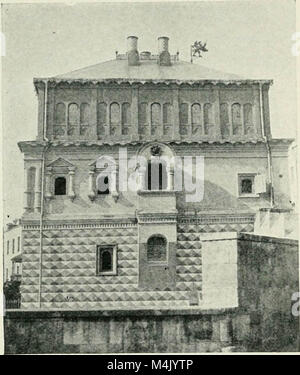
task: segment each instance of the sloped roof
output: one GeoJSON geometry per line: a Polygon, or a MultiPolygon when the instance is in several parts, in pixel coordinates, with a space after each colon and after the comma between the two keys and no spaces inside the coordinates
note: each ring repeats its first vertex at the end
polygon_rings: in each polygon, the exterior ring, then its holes
{"type": "Polygon", "coordinates": [[[142,60],[138,66],[129,66],[127,60],[128,59],[116,59],[90,66],[70,72],[53,77],[54,78],[60,80],[65,80],[72,79],[76,80],[81,79],[95,80],[116,79],[150,80],[177,80],[181,81],[198,80],[243,80],[246,79],[235,74],[224,73],[204,66],[183,61],[174,61],[171,66],[160,66],[156,60],[142,60]]]}

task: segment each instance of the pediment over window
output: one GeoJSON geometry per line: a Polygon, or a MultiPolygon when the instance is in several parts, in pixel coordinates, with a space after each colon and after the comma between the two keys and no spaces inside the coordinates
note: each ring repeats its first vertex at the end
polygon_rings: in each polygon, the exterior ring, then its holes
{"type": "Polygon", "coordinates": [[[62,172],[66,172],[70,171],[75,170],[75,165],[68,161],[63,158],[59,157],[47,165],[46,169],[50,170],[62,172]]]}
{"type": "Polygon", "coordinates": [[[76,167],[72,163],[60,157],[58,158],[47,165],[47,167],[76,167]]]}
{"type": "Polygon", "coordinates": [[[110,156],[102,155],[104,156],[100,156],[99,158],[88,165],[90,170],[104,170],[102,169],[111,170],[115,170],[116,168],[116,163],[115,159],[111,156],[110,156]]]}

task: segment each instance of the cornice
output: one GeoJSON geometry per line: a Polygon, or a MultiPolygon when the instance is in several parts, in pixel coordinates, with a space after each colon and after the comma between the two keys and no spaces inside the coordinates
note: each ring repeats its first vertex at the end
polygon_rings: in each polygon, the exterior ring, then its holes
{"type": "Polygon", "coordinates": [[[273,80],[242,79],[230,80],[213,80],[209,79],[195,80],[187,80],[165,79],[142,79],[120,78],[92,79],[88,79],[48,78],[34,78],[33,82],[36,88],[40,83],[43,83],[47,81],[50,87],[55,87],[60,84],[72,85],[91,86],[96,86],[100,84],[115,84],[120,85],[124,84],[135,85],[137,84],[142,85],[148,84],[159,85],[163,84],[168,86],[173,84],[180,86],[185,85],[190,86],[197,85],[202,87],[207,85],[220,86],[239,86],[260,84],[265,85],[269,85],[273,84],[273,80]]]}

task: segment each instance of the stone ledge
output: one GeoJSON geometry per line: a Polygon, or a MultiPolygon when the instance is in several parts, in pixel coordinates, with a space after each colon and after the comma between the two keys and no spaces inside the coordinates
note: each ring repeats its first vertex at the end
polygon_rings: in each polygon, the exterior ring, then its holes
{"type": "Polygon", "coordinates": [[[213,315],[221,315],[229,313],[237,313],[238,308],[207,309],[202,310],[198,307],[194,309],[177,310],[179,309],[170,310],[164,310],[160,309],[152,310],[139,309],[135,310],[134,309],[128,310],[72,310],[28,310],[18,309],[6,310],[4,319],[27,319],[25,320],[52,318],[52,319],[67,318],[99,318],[124,317],[128,316],[140,317],[155,316],[157,317],[190,315],[190,316],[213,315]]]}
{"type": "Polygon", "coordinates": [[[292,246],[298,246],[298,240],[290,239],[289,238],[275,237],[266,236],[250,233],[240,232],[239,234],[238,232],[237,240],[246,241],[258,242],[273,243],[279,243],[292,246]]]}

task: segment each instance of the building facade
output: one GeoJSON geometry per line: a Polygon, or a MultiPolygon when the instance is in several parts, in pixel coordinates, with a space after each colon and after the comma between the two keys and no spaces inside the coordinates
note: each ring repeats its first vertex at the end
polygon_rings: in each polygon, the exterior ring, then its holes
{"type": "Polygon", "coordinates": [[[181,61],[178,54],[170,55],[167,36],[158,39],[158,53],[138,52],[137,37],[128,37],[127,54],[116,54],[116,59],[55,77],[34,79],[38,102],[37,139],[18,143],[24,157],[25,178],[24,213],[22,220],[23,251],[22,309],[46,309],[167,308],[221,308],[238,306],[235,246],[235,232],[253,232],[257,212],[275,207],[291,210],[288,167],[288,150],[292,140],[272,138],[268,94],[272,81],[246,79],[212,70],[202,66],[181,61]]]}
{"type": "Polygon", "coordinates": [[[16,221],[7,225],[4,234],[3,238],[4,242],[3,251],[4,263],[4,281],[8,281],[15,280],[20,281],[22,272],[22,226],[20,220],[16,220],[16,221]]]}

